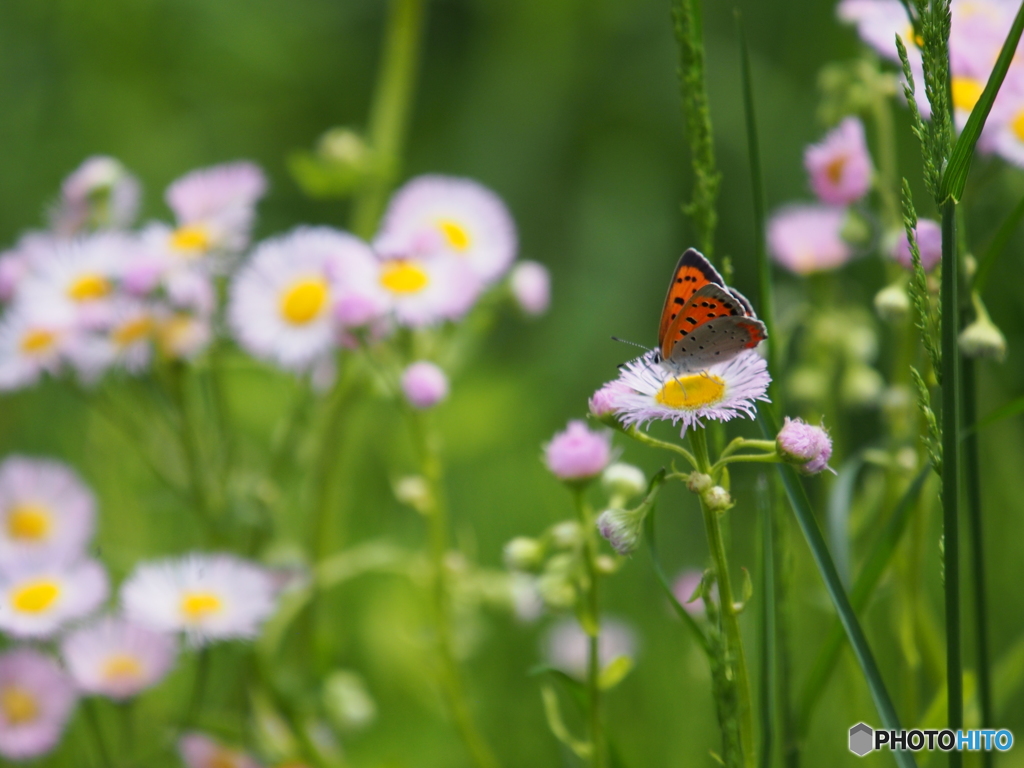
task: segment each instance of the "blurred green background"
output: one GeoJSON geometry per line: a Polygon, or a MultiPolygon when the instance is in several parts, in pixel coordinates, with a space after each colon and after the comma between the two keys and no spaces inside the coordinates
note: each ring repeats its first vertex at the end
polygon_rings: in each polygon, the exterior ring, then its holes
{"type": "MultiPolygon", "coordinates": [[[[608,340],[612,334],[652,344],[666,275],[691,235],[680,209],[690,180],[679,106],[675,48],[667,0],[435,0],[429,3],[422,71],[411,122],[405,173],[440,172],[474,177],[503,195],[520,226],[521,256],[543,262],[553,271],[553,310],[537,322],[502,321],[442,410],[449,487],[459,540],[484,564],[499,567],[503,542],[570,516],[569,495],[543,470],[540,445],[569,419],[586,413],[586,399],[634,350],[608,340]]],[[[140,176],[146,188],[145,217],[167,217],[161,197],[165,184],[191,168],[243,157],[260,162],[273,182],[257,228],[262,237],[307,221],[345,226],[346,205],[305,199],[286,171],[287,152],[311,145],[330,125],[364,127],[386,5],[378,0],[109,0],[105,2],[6,0],[0,4],[0,243],[11,243],[23,229],[37,226],[62,177],[91,153],[113,154],[140,176]]],[[[355,766],[463,766],[467,761],[430,688],[413,641],[420,617],[417,594],[396,578],[366,576],[335,594],[330,610],[338,645],[333,664],[363,672],[380,709],[376,723],[344,743],[355,766]]],[[[711,766],[719,741],[705,661],[659,592],[643,551],[608,583],[605,611],[636,626],[641,642],[637,669],[608,698],[611,736],[629,766],[711,766]]],[[[65,385],[49,384],[0,401],[1,451],[60,456],[80,470],[101,498],[100,551],[117,580],[140,558],[181,551],[197,542],[188,513],[153,480],[122,438],[97,419],[65,385]]],[[[838,25],[831,2],[742,2],[754,64],[769,206],[808,198],[801,151],[825,130],[816,118],[816,73],[827,62],[859,55],[855,33],[838,25]]],[[[466,671],[483,726],[509,766],[573,764],[545,727],[534,666],[546,620],[526,626],[495,612],[466,671]]],[[[709,87],[722,184],[717,252],[733,258],[736,286],[754,296],[750,190],[732,4],[710,0],[704,4],[709,87]]],[[[415,545],[423,522],[392,498],[390,479],[412,469],[400,424],[382,404],[368,403],[348,422],[341,473],[347,523],[334,532],[333,546],[386,534],[415,545]]],[[[994,656],[1000,658],[1024,628],[1019,543],[1024,535],[1024,429],[1015,419],[987,430],[982,441],[994,656]]],[[[985,297],[1010,345],[1005,365],[981,364],[980,413],[985,414],[1022,390],[1024,324],[1018,235],[985,297]]],[[[845,743],[850,724],[878,719],[853,661],[846,657],[826,692],[806,747],[806,765],[854,765],[845,743]]],[[[231,373],[233,416],[244,432],[243,453],[259,457],[289,399],[290,379],[239,361],[231,373]]],[[[831,609],[799,534],[794,533],[795,620],[791,641],[793,684],[798,687],[832,617],[831,609]]],[[[670,571],[705,565],[706,548],[696,502],[675,486],[663,494],[658,513],[663,558],[670,571]]],[[[1024,191],[1024,171],[989,174],[968,209],[972,246],[978,247],[1024,191]]],[[[865,617],[871,641],[899,704],[903,656],[893,627],[897,622],[887,582],[865,617]]],[[[739,504],[731,513],[733,565],[755,569],[753,469],[734,473],[739,504]]],[[[878,257],[871,255],[834,276],[838,301],[868,305],[883,278],[878,257]]],[[[833,426],[847,451],[873,443],[878,420],[867,410],[833,426]]],[[[241,666],[227,648],[210,709],[231,704],[241,666]]],[[[1024,735],[1024,696],[1016,692],[1000,710],[997,725],[1024,735]]],[[[917,178],[917,153],[903,113],[897,109],[903,172],[917,178]]],[[[805,282],[779,273],[781,309],[804,300],[805,282]]],[[[932,601],[938,614],[938,531],[933,525],[927,550],[932,601]]],[[[624,444],[624,458],[654,472],[663,458],[624,444]]],[[[84,735],[75,732],[52,761],[73,759],[84,735]]],[[[825,475],[807,483],[820,503],[833,479],[825,475]]],[[[167,685],[184,691],[187,662],[167,685]]],[[[1002,766],[1024,765],[1017,750],[999,759],[1002,766]]],[[[159,692],[140,703],[154,711],[164,708],[159,692]]],[[[744,619],[754,643],[753,610],[744,619]]],[[[293,509],[298,531],[305,512],[293,509]]]]}

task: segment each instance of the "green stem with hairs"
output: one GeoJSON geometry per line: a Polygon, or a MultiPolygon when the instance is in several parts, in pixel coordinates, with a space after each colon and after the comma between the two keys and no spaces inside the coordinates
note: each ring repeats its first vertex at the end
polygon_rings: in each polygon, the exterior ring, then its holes
{"type": "Polygon", "coordinates": [[[399,173],[403,148],[418,65],[424,13],[424,0],[391,0],[384,40],[384,48],[369,119],[368,140],[375,157],[376,171],[354,202],[351,225],[353,233],[365,239],[371,237],[378,224],[387,196],[399,173]]]}
{"type": "MultiPolygon", "coordinates": [[[[719,513],[708,508],[702,500],[701,507],[718,590],[722,623],[726,640],[727,662],[732,665],[738,704],[738,725],[742,765],[746,768],[753,768],[756,764],[754,732],[754,717],[749,678],[738,618],[738,613],[732,588],[719,513]]],[[[692,428],[690,432],[690,439],[699,472],[710,475],[712,471],[708,453],[706,433],[703,428],[692,428]]]]}
{"type": "Polygon", "coordinates": [[[440,664],[440,683],[450,714],[475,766],[479,768],[498,768],[500,764],[485,738],[476,725],[468,703],[460,669],[455,655],[448,570],[446,560],[449,549],[449,520],[443,485],[443,471],[437,436],[430,427],[428,414],[421,411],[409,411],[410,424],[421,464],[421,471],[428,488],[426,508],[424,512],[429,528],[429,555],[431,566],[431,600],[435,637],[440,664]]]}
{"type": "Polygon", "coordinates": [[[588,636],[587,687],[590,744],[591,748],[590,761],[591,768],[604,768],[607,764],[606,758],[607,752],[603,728],[600,680],[600,664],[599,649],[600,625],[597,556],[598,548],[597,535],[593,512],[585,497],[585,484],[579,483],[572,487],[575,504],[583,536],[583,546],[582,550],[586,585],[585,583],[582,627],[588,636]]]}
{"type": "Polygon", "coordinates": [[[684,458],[693,468],[698,469],[696,460],[691,453],[681,446],[654,438],[632,426],[623,432],[629,437],[643,444],[676,453],[684,458]]]}

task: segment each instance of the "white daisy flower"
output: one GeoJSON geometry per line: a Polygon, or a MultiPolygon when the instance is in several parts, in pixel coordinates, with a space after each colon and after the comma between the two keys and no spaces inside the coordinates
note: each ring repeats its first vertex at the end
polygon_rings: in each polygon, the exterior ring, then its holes
{"type": "Polygon", "coordinates": [[[466,264],[453,259],[421,258],[384,259],[380,264],[379,283],[384,290],[395,318],[401,326],[420,327],[434,324],[447,320],[458,320],[468,312],[479,295],[482,285],[466,264]]]}
{"type": "Polygon", "coordinates": [[[121,599],[125,614],[129,620],[163,632],[185,632],[191,643],[200,644],[216,640],[255,637],[262,623],[272,612],[275,606],[276,586],[271,574],[265,569],[251,562],[226,554],[194,553],[185,557],[140,565],[122,586],[121,599]]]}
{"type": "Polygon", "coordinates": [[[272,361],[287,369],[304,371],[333,349],[337,340],[337,325],[333,311],[335,303],[345,294],[353,291],[372,292],[370,298],[383,305],[382,289],[373,284],[375,260],[368,246],[354,236],[324,227],[298,229],[260,244],[232,282],[228,310],[229,324],[240,345],[255,356],[272,361]]]}
{"type": "Polygon", "coordinates": [[[63,360],[63,355],[73,341],[73,331],[74,325],[70,316],[59,309],[53,314],[39,308],[30,310],[26,304],[20,303],[10,310],[0,323],[0,391],[17,389],[33,385],[46,373],[54,375],[60,370],[63,360]]]}
{"type": "Polygon", "coordinates": [[[155,328],[156,340],[162,354],[169,358],[187,360],[193,358],[209,345],[213,334],[209,318],[184,311],[179,311],[163,308],[158,314],[155,328]]]}
{"type": "Polygon", "coordinates": [[[4,574],[0,579],[0,630],[19,637],[49,637],[69,622],[86,617],[97,609],[106,599],[109,591],[108,576],[99,562],[87,558],[69,566],[57,564],[28,567],[4,574]]]}
{"type": "Polygon", "coordinates": [[[62,182],[60,201],[51,215],[53,229],[62,236],[71,236],[89,228],[101,228],[122,229],[131,225],[139,208],[140,186],[138,181],[117,159],[107,156],[95,156],[87,159],[62,182]]]}
{"type": "Polygon", "coordinates": [[[514,222],[505,205],[495,193],[472,180],[438,175],[426,175],[412,179],[396,192],[389,203],[381,229],[374,242],[375,249],[385,258],[424,258],[438,256],[452,256],[465,262],[479,279],[486,284],[492,283],[507,271],[515,257],[517,249],[517,236],[514,222]]]}
{"type": "Polygon", "coordinates": [[[178,227],[167,237],[169,246],[183,256],[195,256],[215,251],[238,252],[247,246],[255,214],[256,203],[265,194],[267,185],[266,178],[261,169],[253,163],[242,161],[196,170],[173,182],[166,191],[165,200],[175,215],[178,227]]]}
{"type": "Polygon", "coordinates": [[[666,364],[655,362],[657,354],[653,351],[623,366],[616,386],[608,395],[613,411],[626,426],[643,425],[655,420],[671,420],[674,425],[682,421],[682,435],[691,426],[703,426],[703,420],[727,421],[742,415],[754,418],[756,400],[768,401],[766,394],[771,379],[764,359],[755,350],[746,350],[727,362],[716,364],[696,373],[678,373],[666,364]]]}
{"type": "Polygon", "coordinates": [[[0,464],[0,568],[7,570],[45,563],[70,563],[80,558],[93,534],[95,526],[95,498],[75,472],[64,464],[51,460],[12,456],[0,464]]]}
{"type": "Polygon", "coordinates": [[[120,297],[112,304],[108,327],[103,335],[73,346],[68,357],[85,381],[95,381],[104,370],[112,366],[124,367],[129,373],[137,374],[147,368],[152,358],[153,340],[157,327],[157,315],[154,306],[131,298],[120,297]]]}
{"type": "Polygon", "coordinates": [[[61,654],[69,671],[82,691],[121,700],[132,697],[161,681],[173,666],[177,653],[177,642],[173,635],[158,632],[129,622],[121,618],[108,616],[73,631],[61,642],[61,654]]]}
{"type": "Polygon", "coordinates": [[[9,760],[24,760],[42,755],[53,749],[59,741],[77,700],[77,693],[73,682],[54,659],[36,650],[22,647],[0,653],[0,755],[9,760]]]}
{"type": "Polygon", "coordinates": [[[133,239],[123,233],[103,232],[65,243],[55,242],[52,256],[42,261],[25,281],[19,292],[20,302],[31,306],[33,310],[55,315],[70,313],[82,328],[99,328],[108,321],[111,302],[116,291],[122,270],[134,247],[133,239]]]}

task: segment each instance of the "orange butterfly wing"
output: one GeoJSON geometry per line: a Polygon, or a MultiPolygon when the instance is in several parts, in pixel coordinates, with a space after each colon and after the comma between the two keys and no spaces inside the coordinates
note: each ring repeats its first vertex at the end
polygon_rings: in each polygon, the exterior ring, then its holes
{"type": "Polygon", "coordinates": [[[728,290],[711,282],[702,287],[686,302],[680,307],[678,312],[671,321],[660,346],[663,360],[671,356],[675,345],[693,331],[713,319],[726,317],[745,316],[745,309],[728,290]]]}
{"type": "Polygon", "coordinates": [[[668,290],[661,315],[658,336],[658,345],[662,352],[663,356],[667,358],[676,339],[669,340],[668,331],[673,322],[676,321],[682,308],[686,305],[697,291],[710,283],[725,288],[724,281],[721,276],[701,253],[691,247],[680,258],[673,273],[673,278],[668,290]]]}

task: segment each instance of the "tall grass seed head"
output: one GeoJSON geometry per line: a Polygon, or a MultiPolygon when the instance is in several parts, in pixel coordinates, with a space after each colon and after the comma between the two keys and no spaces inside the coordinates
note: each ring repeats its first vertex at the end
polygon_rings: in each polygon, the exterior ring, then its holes
{"type": "Polygon", "coordinates": [[[591,431],[583,420],[570,421],[565,431],[557,433],[545,447],[545,462],[548,469],[559,479],[565,481],[578,481],[590,479],[600,474],[611,461],[611,437],[606,431],[591,431]]]}
{"type": "Polygon", "coordinates": [[[7,759],[17,761],[30,759],[50,752],[59,742],[77,700],[77,693],[73,681],[50,656],[32,648],[22,647],[0,653],[0,755],[7,759]]]}

